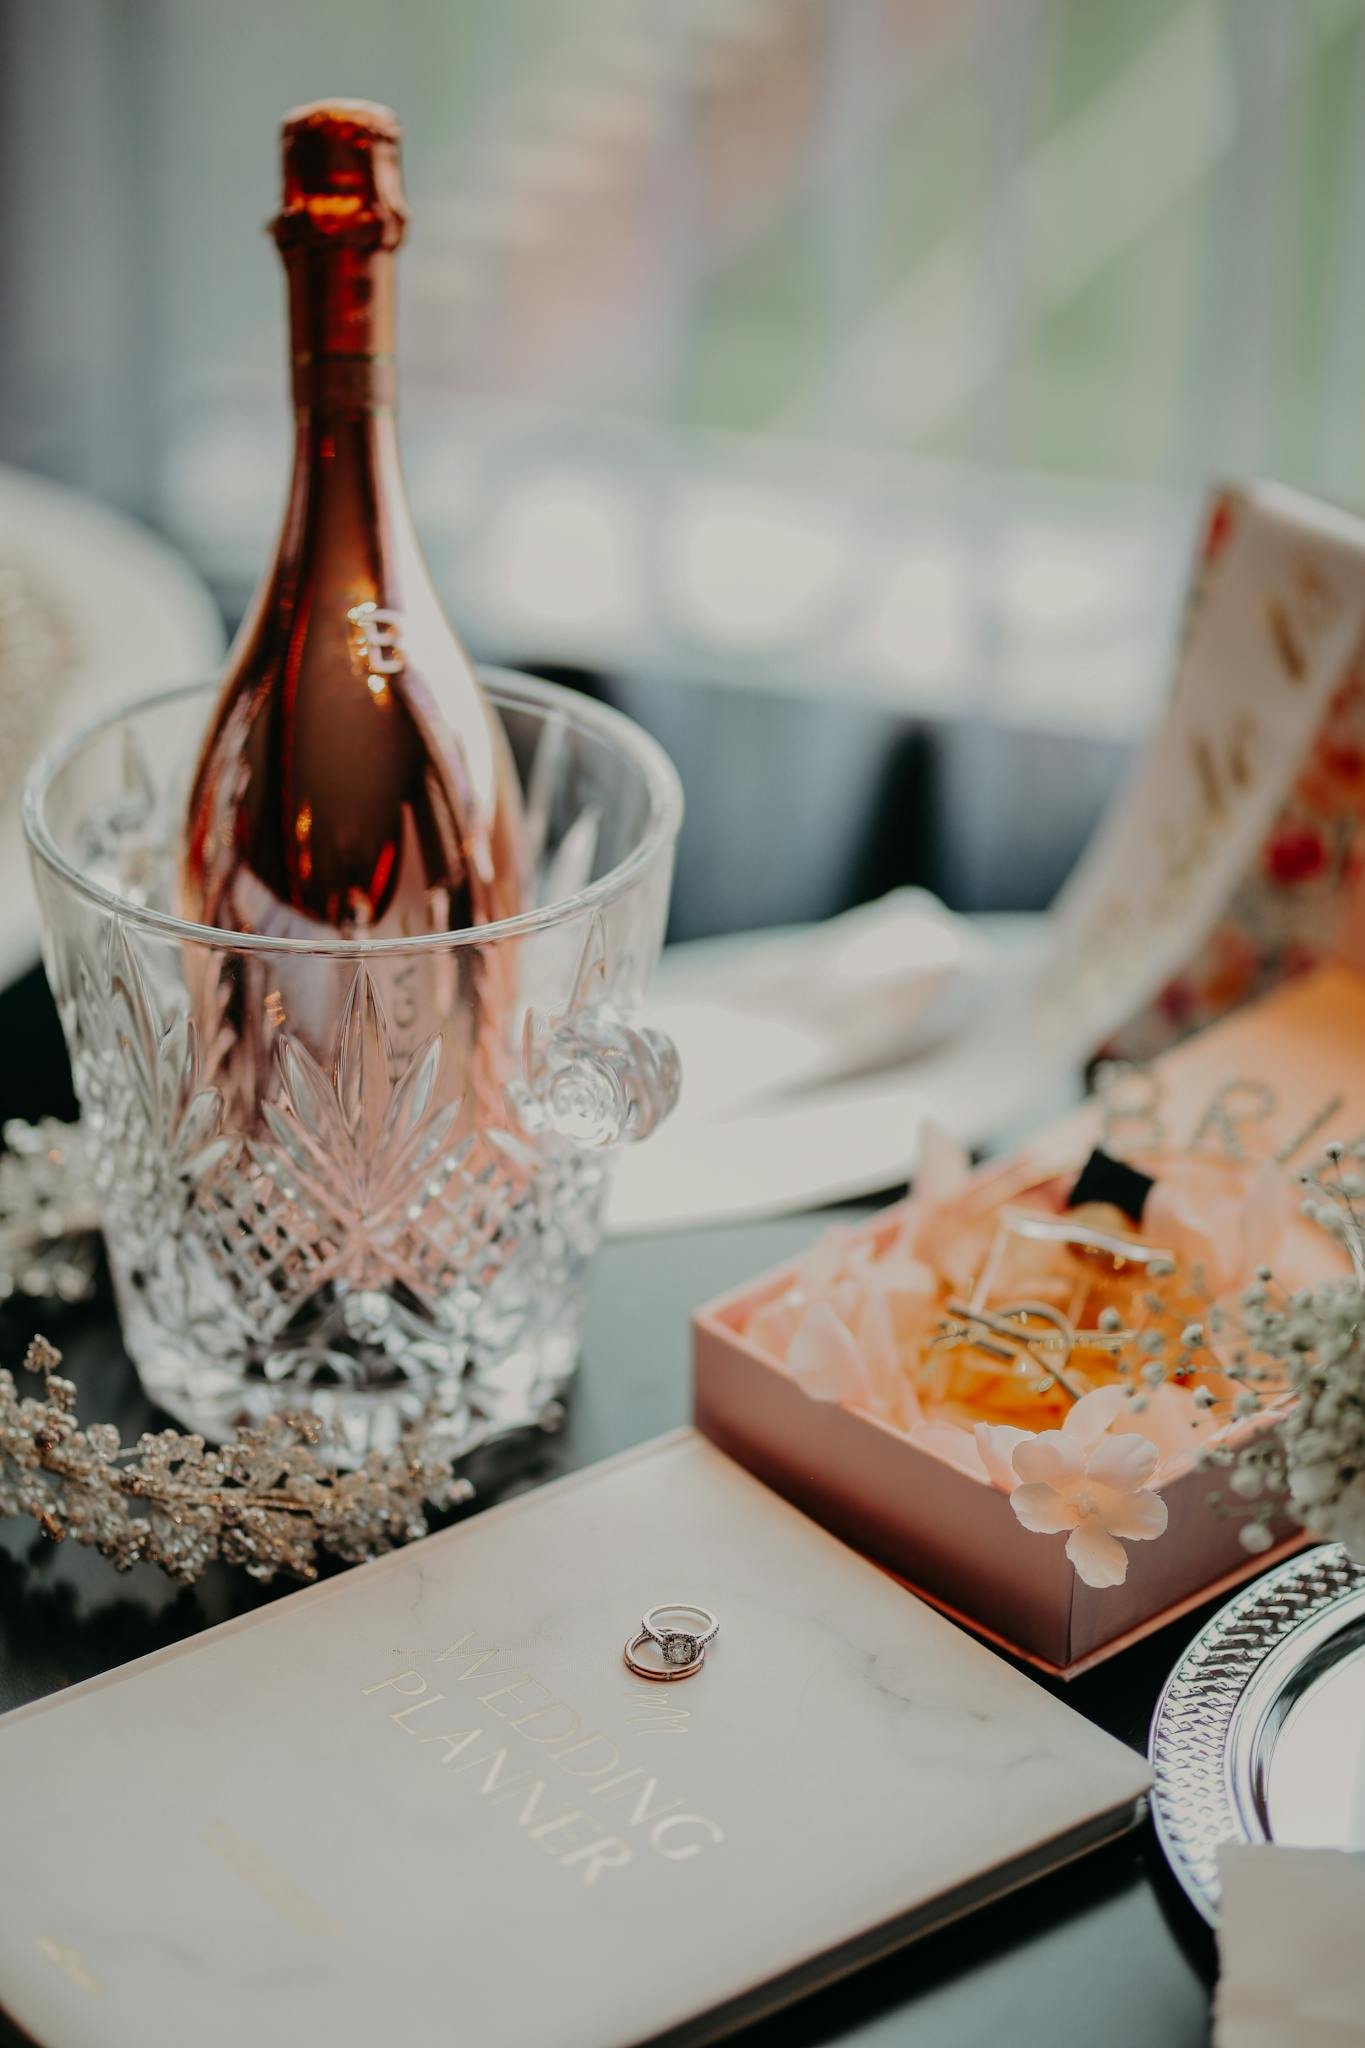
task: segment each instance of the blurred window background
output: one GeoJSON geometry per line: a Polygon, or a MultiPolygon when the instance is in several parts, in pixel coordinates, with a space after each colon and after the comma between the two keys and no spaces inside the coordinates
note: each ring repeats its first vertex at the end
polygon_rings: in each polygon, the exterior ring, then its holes
{"type": "Polygon", "coordinates": [[[822,915],[900,880],[925,880],[963,908],[1046,902],[1162,697],[1195,506],[1209,478],[1265,472],[1356,501],[1365,457],[1365,0],[325,0],[4,0],[0,21],[5,191],[0,457],[96,494],[159,528],[206,575],[230,622],[240,614],[278,517],[287,456],[280,274],[269,240],[279,116],[292,102],[338,92],[389,100],[403,115],[412,227],[402,273],[403,438],[417,519],[456,621],[481,655],[575,676],[643,718],[679,759],[691,804],[675,913],[681,933],[822,915]]]}

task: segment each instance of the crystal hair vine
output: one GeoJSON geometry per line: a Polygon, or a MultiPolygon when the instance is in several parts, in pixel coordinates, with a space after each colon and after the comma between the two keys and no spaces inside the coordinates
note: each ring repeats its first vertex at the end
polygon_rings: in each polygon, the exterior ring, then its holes
{"type": "Polygon", "coordinates": [[[373,1450],[355,1470],[339,1470],[328,1455],[323,1424],[310,1415],[274,1415],[217,1446],[171,1428],[145,1433],[126,1446],[112,1424],[80,1425],[74,1383],[60,1374],[60,1352],[42,1337],[30,1344],[23,1365],[43,1382],[40,1396],[22,1396],[12,1373],[0,1368],[0,1517],[29,1516],[51,1540],[71,1539],[99,1550],[121,1571],[147,1561],[187,1585],[217,1559],[265,1582],[282,1573],[304,1580],[316,1579],[322,1552],[349,1564],[364,1561],[427,1534],[427,1510],[443,1512],[471,1498],[472,1485],[452,1472],[452,1458],[472,1447],[447,1417],[431,1412],[406,1427],[389,1450],[373,1450]]]}

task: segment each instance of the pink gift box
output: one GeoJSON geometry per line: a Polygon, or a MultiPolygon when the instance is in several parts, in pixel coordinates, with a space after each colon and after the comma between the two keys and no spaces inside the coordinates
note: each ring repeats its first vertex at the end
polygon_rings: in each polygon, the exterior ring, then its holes
{"type": "MultiPolygon", "coordinates": [[[[1159,1489],[1169,1510],[1168,1530],[1155,1541],[1130,1543],[1124,1584],[1095,1590],[1076,1578],[1062,1539],[1029,1532],[1017,1521],[1006,1493],[872,1415],[811,1397],[743,1331],[756,1307],[787,1290],[791,1269],[761,1277],[694,1315],[694,1414],[701,1431],[778,1492],[945,1611],[1013,1654],[1064,1678],[1076,1674],[1303,1546],[1304,1535],[1281,1524],[1285,1539],[1268,1552],[1250,1556],[1238,1540],[1243,1517],[1221,1507],[1222,1474],[1195,1465],[1194,1454],[1173,1464],[1159,1489]]],[[[1269,1076],[1276,1090],[1275,1112],[1258,1131],[1257,1153],[1271,1153],[1309,1123],[1328,1093],[1338,1095],[1333,1126],[1348,1137],[1365,1125],[1365,976],[1330,966],[1298,979],[1193,1038],[1158,1061],[1165,1113],[1174,1132],[1189,1133],[1215,1090],[1232,1077],[1269,1076]]],[[[1341,1270],[1340,1255],[1315,1227],[1298,1218],[1291,1227],[1300,1254],[1325,1273],[1341,1270]]],[[[1095,1111],[1087,1106],[1057,1133],[1081,1158],[1096,1134],[1095,1111]]],[[[870,1218],[864,1230],[874,1237],[895,1227],[898,1209],[870,1218]]],[[[1223,1439],[1236,1445],[1268,1425],[1252,1418],[1223,1439]]]]}
{"type": "MultiPolygon", "coordinates": [[[[1298,1532],[1271,1551],[1252,1558],[1238,1541],[1240,1521],[1219,1513],[1209,1501],[1219,1476],[1191,1465],[1161,1485],[1170,1520],[1163,1538],[1131,1546],[1124,1585],[1096,1590],[1080,1582],[1066,1556],[1063,1540],[1031,1534],[1017,1521],[1007,1495],[875,1417],[808,1396],[782,1366],[745,1338],[740,1327],[757,1306],[790,1283],[790,1272],[781,1270],[703,1308],[693,1317],[694,1415],[698,1429],[772,1488],[954,1618],[1005,1650],[1055,1675],[1070,1678],[1209,1598],[1241,1582],[1304,1545],[1298,1532]]],[[[869,1231],[880,1232],[895,1215],[893,1210],[869,1221],[869,1231]]]]}

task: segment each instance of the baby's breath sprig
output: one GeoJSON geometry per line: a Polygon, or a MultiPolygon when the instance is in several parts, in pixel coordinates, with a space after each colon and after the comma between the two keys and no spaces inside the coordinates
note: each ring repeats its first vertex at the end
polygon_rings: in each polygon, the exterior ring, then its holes
{"type": "Polygon", "coordinates": [[[434,1412],[408,1425],[389,1451],[372,1450],[358,1470],[339,1471],[328,1457],[323,1426],[314,1415],[272,1416],[218,1446],[172,1428],[149,1433],[126,1447],[110,1423],[81,1427],[76,1415],[76,1386],[59,1372],[60,1354],[40,1337],[29,1348],[23,1364],[44,1382],[41,1397],[21,1397],[12,1373],[0,1368],[0,1516],[29,1516],[54,1541],[67,1537],[100,1550],[121,1571],[146,1561],[189,1584],[215,1559],[239,1566],[261,1581],[283,1573],[305,1580],[316,1579],[320,1553],[357,1563],[427,1533],[426,1509],[447,1509],[471,1496],[470,1483],[452,1473],[453,1445],[450,1419],[434,1412]]]}
{"type": "Polygon", "coordinates": [[[1243,1545],[1253,1553],[1266,1550],[1274,1539],[1269,1520],[1275,1505],[1286,1503],[1311,1534],[1323,1540],[1343,1542],[1355,1557],[1365,1563],[1365,1214],[1365,1175],[1343,1167],[1358,1149],[1334,1142],[1324,1147],[1325,1169],[1304,1174],[1304,1213],[1345,1247],[1353,1271],[1287,1295],[1265,1267],[1241,1296],[1240,1343],[1225,1371],[1240,1386],[1231,1411],[1236,1418],[1253,1416],[1270,1403],[1278,1410],[1274,1428],[1237,1450],[1214,1446],[1207,1459],[1228,1464],[1230,1492],[1255,1511],[1240,1533],[1243,1545]]]}

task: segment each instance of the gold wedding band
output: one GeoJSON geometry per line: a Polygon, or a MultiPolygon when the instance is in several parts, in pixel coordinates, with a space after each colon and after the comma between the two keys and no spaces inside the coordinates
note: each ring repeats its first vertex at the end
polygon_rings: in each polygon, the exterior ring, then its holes
{"type": "Polygon", "coordinates": [[[624,1661],[629,1670],[636,1675],[654,1682],[671,1682],[689,1678],[701,1670],[706,1660],[706,1649],[704,1645],[699,1646],[695,1658],[686,1664],[654,1666],[639,1662],[634,1653],[649,1642],[657,1651],[658,1641],[646,1629],[641,1629],[635,1636],[627,1640],[623,1652],[624,1661]]]}

